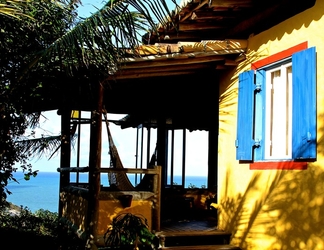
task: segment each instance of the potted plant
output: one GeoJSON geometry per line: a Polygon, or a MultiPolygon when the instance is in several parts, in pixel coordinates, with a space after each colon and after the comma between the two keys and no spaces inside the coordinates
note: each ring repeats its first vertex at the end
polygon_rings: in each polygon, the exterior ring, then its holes
{"type": "Polygon", "coordinates": [[[142,249],[153,250],[157,249],[159,245],[159,241],[158,237],[149,230],[148,224],[146,218],[141,215],[137,215],[129,213],[123,213],[118,215],[113,219],[112,223],[108,229],[104,236],[105,245],[111,249],[136,250],[142,249]]]}

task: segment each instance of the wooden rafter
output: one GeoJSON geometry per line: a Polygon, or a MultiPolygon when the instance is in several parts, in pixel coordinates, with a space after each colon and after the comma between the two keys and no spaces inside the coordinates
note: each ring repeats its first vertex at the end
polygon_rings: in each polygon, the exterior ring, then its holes
{"type": "Polygon", "coordinates": [[[221,0],[210,0],[209,3],[209,7],[225,7],[229,8],[238,7],[249,8],[253,6],[252,0],[225,0],[227,1],[221,0]]]}
{"type": "Polygon", "coordinates": [[[141,57],[124,58],[118,71],[111,75],[108,79],[136,79],[148,77],[165,76],[175,75],[192,74],[198,70],[210,68],[217,69],[235,66],[238,64],[233,59],[227,58],[230,56],[237,55],[244,52],[247,47],[247,40],[206,40],[208,41],[194,42],[179,42],[176,44],[165,44],[145,45],[139,46],[137,49],[127,52],[131,55],[136,55],[141,57]]]}
{"type": "Polygon", "coordinates": [[[131,54],[143,56],[147,55],[158,55],[179,53],[200,52],[220,51],[227,50],[243,50],[247,48],[247,40],[231,40],[210,40],[198,42],[179,42],[176,44],[161,43],[157,43],[153,45],[142,45],[134,50],[128,50],[127,53],[131,55],[131,54]]]}

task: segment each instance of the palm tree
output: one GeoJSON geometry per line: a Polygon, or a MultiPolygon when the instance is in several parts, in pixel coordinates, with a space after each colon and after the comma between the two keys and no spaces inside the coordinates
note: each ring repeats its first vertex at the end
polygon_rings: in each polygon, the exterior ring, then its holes
{"type": "MultiPolygon", "coordinates": [[[[91,84],[106,78],[107,74],[116,69],[125,49],[132,49],[139,45],[143,34],[147,32],[157,32],[157,24],[162,25],[170,22],[170,18],[167,17],[171,15],[168,3],[177,6],[176,0],[110,0],[105,3],[102,8],[87,18],[79,20],[74,27],[39,53],[34,56],[27,68],[25,72],[47,65],[48,71],[52,71],[56,75],[55,71],[77,78],[79,73],[86,71],[91,84]]],[[[39,156],[43,155],[47,148],[54,148],[60,137],[41,137],[29,141],[24,140],[23,144],[29,152],[33,152],[39,156]]],[[[68,5],[82,3],[82,1],[75,1],[62,0],[58,2],[68,5]]]]}
{"type": "Polygon", "coordinates": [[[142,35],[149,30],[156,32],[157,24],[164,25],[168,19],[167,17],[171,14],[167,2],[172,2],[176,5],[176,0],[115,0],[111,0],[105,3],[103,7],[89,17],[81,20],[69,31],[38,55],[30,66],[33,66],[41,61],[57,60],[68,68],[70,73],[76,68],[81,67],[89,67],[90,64],[95,66],[99,69],[114,69],[120,60],[120,52],[126,48],[130,49],[138,45],[142,35]]]}

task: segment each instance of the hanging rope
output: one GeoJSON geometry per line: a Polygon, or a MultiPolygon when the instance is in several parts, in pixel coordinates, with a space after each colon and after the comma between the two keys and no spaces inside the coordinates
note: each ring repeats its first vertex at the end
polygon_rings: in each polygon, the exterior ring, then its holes
{"type": "MultiPolygon", "coordinates": [[[[111,187],[121,191],[131,191],[135,190],[126,173],[108,173],[108,180],[111,187]]],[[[115,145],[110,131],[109,124],[107,117],[107,113],[103,112],[105,120],[107,130],[109,146],[110,162],[110,168],[118,168],[120,169],[124,168],[115,145]]]]}

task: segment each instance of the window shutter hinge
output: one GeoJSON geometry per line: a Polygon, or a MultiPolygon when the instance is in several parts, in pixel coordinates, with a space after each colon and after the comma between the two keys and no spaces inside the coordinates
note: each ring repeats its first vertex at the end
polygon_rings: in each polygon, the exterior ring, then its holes
{"type": "Polygon", "coordinates": [[[235,140],[235,147],[238,148],[238,140],[235,140]]]}
{"type": "Polygon", "coordinates": [[[262,84],[260,83],[256,83],[255,87],[255,91],[258,92],[262,91],[261,90],[262,84]]]}
{"type": "Polygon", "coordinates": [[[261,140],[254,140],[254,147],[258,147],[257,148],[261,146],[261,140]]]}

